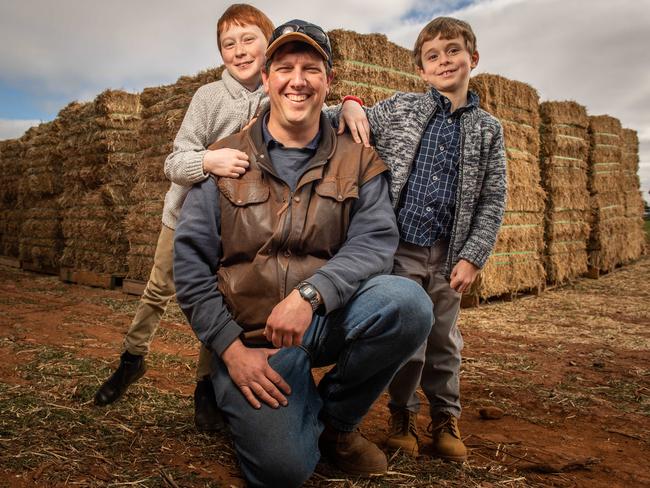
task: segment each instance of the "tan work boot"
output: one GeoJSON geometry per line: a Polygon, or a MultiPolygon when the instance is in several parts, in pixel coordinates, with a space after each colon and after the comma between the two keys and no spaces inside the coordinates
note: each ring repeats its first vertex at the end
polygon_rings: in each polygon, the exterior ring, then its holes
{"type": "Polygon", "coordinates": [[[391,411],[390,426],[390,430],[388,438],[386,442],[387,447],[394,450],[399,449],[405,454],[410,456],[417,457],[419,453],[418,445],[417,424],[416,425],[417,413],[404,409],[391,411]]]}
{"type": "Polygon", "coordinates": [[[358,431],[348,432],[339,431],[326,426],[319,440],[320,453],[341,470],[347,473],[359,476],[384,475],[388,469],[386,456],[375,444],[368,440],[358,431]]]}
{"type": "Polygon", "coordinates": [[[467,450],[462,440],[458,425],[458,420],[452,415],[446,412],[442,412],[432,417],[432,421],[428,429],[432,436],[433,446],[433,450],[436,455],[441,458],[447,460],[462,462],[467,459],[467,450]]]}

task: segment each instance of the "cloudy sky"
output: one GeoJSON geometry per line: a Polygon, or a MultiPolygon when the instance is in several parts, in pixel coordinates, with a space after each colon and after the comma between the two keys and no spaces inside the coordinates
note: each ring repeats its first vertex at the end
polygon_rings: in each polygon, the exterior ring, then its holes
{"type": "MultiPolygon", "coordinates": [[[[619,118],[624,126],[638,130],[641,143],[641,175],[644,197],[650,202],[650,40],[650,0],[475,0],[302,0],[298,2],[281,2],[270,0],[248,0],[266,12],[275,23],[299,17],[317,23],[327,29],[344,28],[363,33],[382,32],[392,41],[409,48],[423,25],[435,15],[451,15],[470,21],[476,33],[481,57],[477,72],[489,72],[526,82],[538,89],[542,100],[574,100],[586,106],[590,114],[609,114],[619,118]]],[[[215,21],[230,2],[221,0],[115,0],[111,2],[92,0],[4,0],[0,7],[0,139],[20,136],[29,125],[54,118],[59,109],[72,100],[89,100],[106,88],[140,91],[145,87],[174,82],[180,75],[190,74],[221,63],[215,43],[215,21]]]]}

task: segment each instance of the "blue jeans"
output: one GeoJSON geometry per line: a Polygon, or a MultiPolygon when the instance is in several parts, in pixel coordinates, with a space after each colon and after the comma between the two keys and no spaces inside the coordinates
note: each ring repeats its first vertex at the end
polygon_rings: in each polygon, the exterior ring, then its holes
{"type": "Polygon", "coordinates": [[[320,457],[318,441],[325,422],[337,430],[353,431],[404,362],[410,358],[429,334],[433,318],[431,301],[421,287],[411,280],[395,276],[378,276],[365,281],[345,306],[325,316],[315,316],[303,339],[302,345],[283,349],[269,359],[269,363],[292,388],[288,406],[274,409],[264,404],[259,410],[252,408],[230,378],[224,363],[215,358],[212,376],[217,401],[225,416],[232,434],[242,471],[250,486],[287,487],[301,486],[311,475],[320,457]],[[310,369],[334,364],[332,368],[316,387],[310,369]]]}

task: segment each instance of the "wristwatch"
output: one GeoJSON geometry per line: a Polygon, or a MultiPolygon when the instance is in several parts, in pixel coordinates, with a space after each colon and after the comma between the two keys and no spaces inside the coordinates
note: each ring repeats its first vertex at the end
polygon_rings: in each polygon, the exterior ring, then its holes
{"type": "Polygon", "coordinates": [[[301,297],[310,303],[313,313],[322,305],[322,301],[318,292],[314,286],[307,282],[303,281],[298,284],[294,289],[298,290],[301,297]]]}

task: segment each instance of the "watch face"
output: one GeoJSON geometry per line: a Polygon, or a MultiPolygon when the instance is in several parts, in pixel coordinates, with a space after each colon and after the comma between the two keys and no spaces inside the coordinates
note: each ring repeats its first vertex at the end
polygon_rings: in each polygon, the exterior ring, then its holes
{"type": "Polygon", "coordinates": [[[301,291],[306,295],[311,297],[315,292],[314,288],[310,285],[304,285],[301,287],[301,291]]]}

